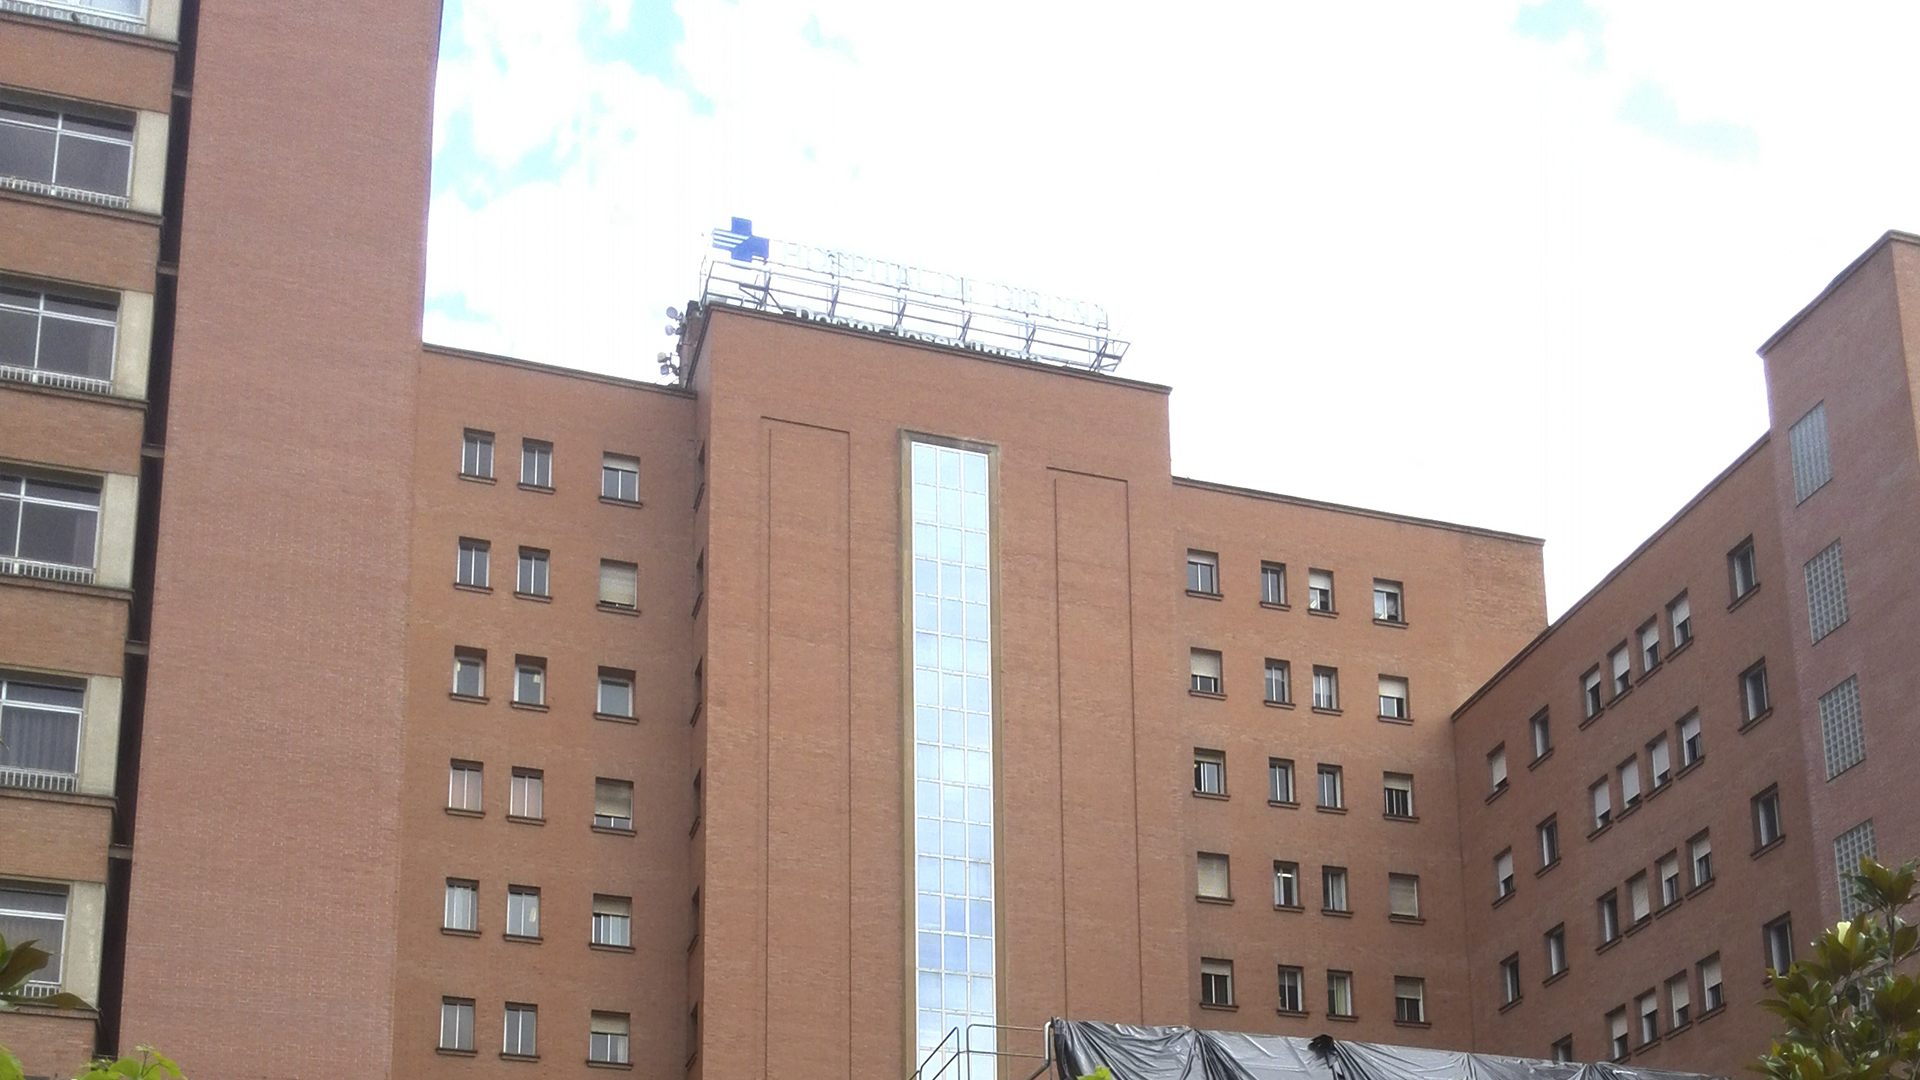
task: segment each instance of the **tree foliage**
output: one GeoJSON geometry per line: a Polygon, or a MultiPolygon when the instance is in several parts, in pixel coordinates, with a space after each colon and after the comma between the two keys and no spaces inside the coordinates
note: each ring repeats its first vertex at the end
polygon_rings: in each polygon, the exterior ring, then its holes
{"type": "MultiPolygon", "coordinates": [[[[37,947],[36,941],[27,941],[11,948],[0,935],[0,1012],[13,1011],[21,1004],[66,1009],[87,1007],[85,1000],[71,993],[29,996],[24,989],[28,979],[48,963],[51,954],[37,947]]],[[[74,1080],[185,1080],[177,1064],[149,1046],[136,1047],[137,1057],[124,1057],[117,1060],[100,1059],[93,1063],[74,1080]]],[[[20,1060],[0,1045],[0,1080],[23,1080],[24,1070],[20,1060]]]]}
{"type": "Polygon", "coordinates": [[[1760,1004],[1786,1021],[1786,1028],[1754,1070],[1774,1080],[1920,1080],[1920,983],[1901,968],[1920,951],[1920,927],[1909,925],[1900,913],[1915,900],[1916,862],[1910,861],[1895,870],[1863,856],[1857,872],[1842,876],[1860,912],[1852,919],[1838,923],[1812,943],[1812,954],[1769,979],[1774,996],[1760,1004]]]}

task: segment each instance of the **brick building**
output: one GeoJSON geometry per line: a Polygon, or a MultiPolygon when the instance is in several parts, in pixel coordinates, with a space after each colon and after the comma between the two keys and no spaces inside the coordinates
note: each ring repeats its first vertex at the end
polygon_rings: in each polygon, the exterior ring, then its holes
{"type": "Polygon", "coordinates": [[[0,0],[0,934],[60,943],[46,978],[98,1007],[0,1014],[0,1041],[51,1076],[98,1047],[158,1043],[210,1078],[286,1075],[308,1061],[369,1076],[568,1075],[623,1066],[651,1076],[902,1075],[951,1028],[997,1024],[1000,1050],[1030,1054],[1055,1014],[1732,1071],[1764,1045],[1762,970],[1841,911],[1835,857],[1920,850],[1889,748],[1906,738],[1910,637],[1894,631],[1920,474],[1908,357],[1919,355],[1920,240],[1890,233],[1765,347],[1774,429],[1575,608],[1547,626],[1538,540],[1171,476],[1165,388],[1089,370],[713,302],[688,311],[665,386],[422,345],[419,336],[437,3],[184,6],[161,0],[0,0]]]}

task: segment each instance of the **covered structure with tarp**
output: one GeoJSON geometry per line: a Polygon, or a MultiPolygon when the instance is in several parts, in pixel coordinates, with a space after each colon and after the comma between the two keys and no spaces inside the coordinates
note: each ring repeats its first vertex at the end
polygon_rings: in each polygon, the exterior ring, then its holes
{"type": "Polygon", "coordinates": [[[1106,1069],[1113,1080],[1700,1080],[1704,1074],[1673,1072],[1606,1063],[1584,1064],[1338,1040],[1326,1035],[1311,1038],[1206,1031],[1180,1026],[1148,1027],[1056,1019],[1051,1023],[1052,1053],[1058,1080],[1076,1080],[1106,1069]]]}

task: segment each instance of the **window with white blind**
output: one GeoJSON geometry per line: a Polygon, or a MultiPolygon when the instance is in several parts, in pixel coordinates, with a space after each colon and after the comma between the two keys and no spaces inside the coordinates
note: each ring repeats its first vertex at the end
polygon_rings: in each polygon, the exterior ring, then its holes
{"type": "Polygon", "coordinates": [[[1655,1041],[1659,1038],[1658,1003],[1657,993],[1649,992],[1636,998],[1636,1010],[1639,1016],[1640,1042],[1644,1045],[1655,1041]]]}
{"type": "Polygon", "coordinates": [[[603,453],[602,498],[619,502],[638,503],[639,462],[635,458],[608,453],[603,453]]]}
{"type": "Polygon", "coordinates": [[[1646,873],[1642,871],[1628,880],[1630,911],[1633,923],[1637,924],[1650,917],[1652,909],[1649,887],[1646,873]]]}
{"type": "Polygon", "coordinates": [[[1864,760],[1864,736],[1857,677],[1849,676],[1846,680],[1820,696],[1818,701],[1826,763],[1826,778],[1831,780],[1864,760]]]}
{"type": "Polygon", "coordinates": [[[1233,984],[1233,966],[1230,960],[1203,958],[1201,962],[1201,1004],[1226,1007],[1234,1005],[1233,984]]]}
{"type": "Polygon", "coordinates": [[[1413,777],[1408,774],[1387,773],[1383,776],[1385,816],[1396,818],[1414,818],[1414,800],[1413,777]]]}
{"type": "Polygon", "coordinates": [[[1617,698],[1631,688],[1630,655],[1627,646],[1622,644],[1609,653],[1609,664],[1612,674],[1612,695],[1617,698]]]}
{"type": "Polygon", "coordinates": [[[50,956],[41,968],[26,976],[26,992],[30,995],[40,992],[51,993],[62,985],[66,927],[69,905],[69,889],[65,886],[0,879],[0,935],[13,947],[32,941],[50,956]]]}
{"type": "Polygon", "coordinates": [[[1836,865],[1842,884],[1842,918],[1851,919],[1866,909],[1854,896],[1852,887],[1846,883],[1846,875],[1858,873],[1861,859],[1873,857],[1876,853],[1873,821],[1869,818],[1839,836],[1834,842],[1836,865]]]}
{"type": "Polygon", "coordinates": [[[0,786],[56,791],[73,791],[77,788],[80,757],[80,740],[86,693],[85,683],[41,676],[25,677],[0,673],[0,786]]]}
{"type": "Polygon", "coordinates": [[[1329,970],[1328,975],[1328,1015],[1345,1017],[1354,1015],[1352,992],[1352,972],[1329,970]]]}
{"type": "Polygon", "coordinates": [[[1504,899],[1512,895],[1515,890],[1514,863],[1511,849],[1507,849],[1494,857],[1494,869],[1496,889],[1496,900],[1504,899]]]}
{"type": "Polygon", "coordinates": [[[1676,854],[1670,853],[1656,861],[1656,875],[1659,887],[1660,905],[1662,909],[1679,902],[1681,897],[1681,886],[1679,862],[1676,854]]]}
{"type": "Polygon", "coordinates": [[[1334,611],[1333,575],[1330,571],[1309,569],[1309,610],[1330,613],[1334,611]]]}
{"type": "Polygon", "coordinates": [[[592,903],[591,944],[596,945],[623,948],[631,946],[632,901],[629,897],[595,894],[592,903]]]}
{"type": "Polygon", "coordinates": [[[1724,997],[1720,961],[1717,954],[1699,962],[1697,966],[1701,995],[1701,1005],[1703,1013],[1714,1011],[1724,1005],[1724,997]]]}
{"type": "Polygon", "coordinates": [[[1201,852],[1197,856],[1197,896],[1201,898],[1223,900],[1231,899],[1229,857],[1224,854],[1201,852]]]}
{"type": "Polygon", "coordinates": [[[1544,709],[1530,719],[1529,725],[1534,761],[1543,758],[1552,748],[1549,712],[1544,709]]]}
{"type": "Polygon", "coordinates": [[[630,672],[602,668],[599,673],[596,706],[597,715],[631,719],[634,715],[634,674],[630,672]]]}
{"type": "Polygon", "coordinates": [[[470,999],[442,998],[440,1032],[438,1045],[440,1049],[468,1053],[473,1052],[474,1016],[474,1002],[470,999]]]}
{"type": "Polygon", "coordinates": [[[1294,764],[1290,759],[1269,759],[1270,787],[1270,802],[1292,804],[1296,802],[1294,764]]]}
{"type": "Polygon", "coordinates": [[[1381,675],[1378,679],[1379,717],[1386,719],[1410,719],[1408,679],[1398,677],[1381,675]]]}
{"type": "Polygon", "coordinates": [[[1604,778],[1590,787],[1590,798],[1592,809],[1593,828],[1597,830],[1610,824],[1612,819],[1610,785],[1604,778]]]}
{"type": "Polygon", "coordinates": [[[602,559],[600,573],[599,603],[607,607],[629,610],[637,608],[637,564],[602,559]]]}
{"type": "Polygon", "coordinates": [[[454,810],[479,812],[483,809],[482,792],[483,766],[477,762],[454,760],[449,763],[449,791],[447,807],[454,810]]]}
{"type": "Polygon", "coordinates": [[[1274,903],[1276,907],[1296,908],[1301,906],[1300,899],[1300,873],[1298,864],[1293,862],[1276,861],[1274,865],[1274,903]]]}
{"type": "Polygon", "coordinates": [[[1290,665],[1287,661],[1268,658],[1265,663],[1265,701],[1274,704],[1291,704],[1290,665]]]}
{"type": "Polygon", "coordinates": [[[477,932],[478,885],[477,881],[448,878],[446,884],[443,929],[464,932],[477,932]]]}
{"type": "Polygon", "coordinates": [[[511,771],[509,816],[534,820],[544,820],[544,779],[542,770],[516,767],[511,771]]]}
{"type": "Polygon", "coordinates": [[[493,461],[494,435],[490,432],[468,429],[463,432],[461,475],[472,478],[490,480],[494,478],[493,461]]]}
{"type": "Polygon", "coordinates": [[[633,785],[630,781],[596,778],[593,823],[596,827],[629,830],[633,828],[633,785]]]}
{"type": "Polygon", "coordinates": [[[1683,972],[1672,977],[1666,982],[1667,997],[1669,1005],[1669,1029],[1675,1029],[1683,1027],[1691,1022],[1690,988],[1688,975],[1683,972]]]}
{"type": "Polygon", "coordinates": [[[1641,777],[1638,756],[1621,763],[1617,768],[1621,791],[1621,804],[1623,813],[1636,807],[1641,799],[1641,777]]]}
{"type": "Polygon", "coordinates": [[[1692,888],[1697,889],[1712,881],[1714,874],[1712,862],[1710,837],[1705,831],[1689,841],[1689,856],[1692,888]]]}
{"type": "Polygon", "coordinates": [[[1729,552],[1728,557],[1729,576],[1733,597],[1736,601],[1745,597],[1758,587],[1757,563],[1753,540],[1749,537],[1729,552]]]}
{"type": "Polygon", "coordinates": [[[1805,563],[1804,570],[1809,610],[1811,642],[1817,643],[1848,621],[1848,606],[1840,540],[1836,540],[1805,563]]]}
{"type": "Polygon", "coordinates": [[[24,382],[92,393],[112,393],[119,304],[117,294],[105,293],[83,296],[67,291],[58,293],[21,282],[0,280],[0,370],[0,380],[24,382]]]}
{"type": "Polygon", "coordinates": [[[1194,789],[1195,794],[1222,796],[1226,794],[1224,759],[1224,751],[1195,748],[1194,753],[1194,789]]]}
{"type": "Polygon", "coordinates": [[[507,909],[506,934],[513,937],[536,938],[541,937],[539,914],[540,890],[534,887],[510,885],[507,894],[507,909]]]}
{"type": "Polygon", "coordinates": [[[1824,402],[1817,404],[1790,427],[1790,448],[1797,504],[1803,502],[1830,480],[1832,476],[1824,402]]]}
{"type": "Polygon", "coordinates": [[[1404,918],[1418,918],[1420,914],[1419,893],[1419,877],[1415,875],[1389,873],[1389,915],[1404,918]]]}
{"type": "Polygon", "coordinates": [[[1703,747],[1701,739],[1701,727],[1697,713],[1691,713],[1677,723],[1680,742],[1681,769],[1687,768],[1703,758],[1703,747]]]}
{"type": "Polygon", "coordinates": [[[458,542],[456,573],[456,584],[473,588],[488,588],[490,581],[490,544],[484,540],[461,537],[458,542]]]}
{"type": "Polygon", "coordinates": [[[1670,745],[1668,736],[1663,733],[1647,744],[1651,789],[1657,791],[1670,782],[1672,775],[1670,745]]]}
{"type": "Polygon", "coordinates": [[[1585,717],[1589,719],[1598,716],[1604,705],[1602,694],[1602,681],[1600,669],[1596,667],[1582,676],[1581,683],[1582,699],[1585,717]]]}
{"type": "Polygon", "coordinates": [[[1426,1021],[1424,1009],[1424,979],[1395,976],[1394,983],[1396,1022],[1408,1024],[1424,1024],[1426,1021]]]}
{"type": "Polygon", "coordinates": [[[1304,970],[1296,966],[1278,965],[1278,1011],[1284,1013],[1304,1013],[1304,970]]]}
{"type": "Polygon", "coordinates": [[[1315,666],[1313,670],[1313,707],[1326,710],[1337,710],[1339,706],[1338,677],[1337,669],[1329,667],[1315,666]]]}
{"type": "Polygon", "coordinates": [[[1348,912],[1348,886],[1347,870],[1343,867],[1323,866],[1322,876],[1323,882],[1323,910],[1330,912],[1348,912]]]}
{"type": "Polygon", "coordinates": [[[1189,550],[1187,554],[1187,591],[1210,596],[1220,596],[1218,557],[1217,553],[1194,550],[1189,550]]]}
{"type": "Polygon", "coordinates": [[[1624,1060],[1630,1052],[1629,1033],[1629,1023],[1623,1007],[1608,1014],[1607,1021],[1609,1044],[1612,1059],[1616,1061],[1624,1060]]]}
{"type": "Polygon", "coordinates": [[[1508,772],[1505,746],[1501,744],[1493,749],[1487,756],[1491,792],[1499,792],[1508,785],[1508,772]]]}
{"type": "Polygon", "coordinates": [[[1220,652],[1195,648],[1190,650],[1190,691],[1202,694],[1219,694],[1223,692],[1222,661],[1220,652]]]}
{"type": "Polygon", "coordinates": [[[523,450],[520,483],[525,486],[550,490],[553,486],[552,473],[553,447],[551,443],[532,439],[523,439],[523,450]]]}
{"type": "Polygon", "coordinates": [[[630,1015],[625,1013],[602,1012],[597,1010],[590,1013],[590,1036],[589,1061],[593,1063],[623,1065],[630,1063],[630,1015]]]}
{"type": "Polygon", "coordinates": [[[1659,626],[1657,620],[1647,622],[1638,632],[1638,637],[1643,674],[1654,670],[1661,660],[1659,626]]]}
{"type": "Polygon", "coordinates": [[[537,1006],[531,1004],[507,1002],[504,1011],[505,1016],[502,1055],[512,1057],[537,1057],[537,1006]]]}
{"type": "Polygon", "coordinates": [[[1673,650],[1677,650],[1692,640],[1692,633],[1690,617],[1690,607],[1687,594],[1683,593],[1668,605],[1668,616],[1673,650]]]}

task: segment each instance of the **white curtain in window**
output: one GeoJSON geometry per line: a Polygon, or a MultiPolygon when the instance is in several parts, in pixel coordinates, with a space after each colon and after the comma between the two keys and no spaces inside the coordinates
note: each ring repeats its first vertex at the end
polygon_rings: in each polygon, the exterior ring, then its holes
{"type": "Polygon", "coordinates": [[[601,562],[600,602],[614,606],[631,608],[637,606],[637,568],[634,564],[606,561],[601,562]]]}

